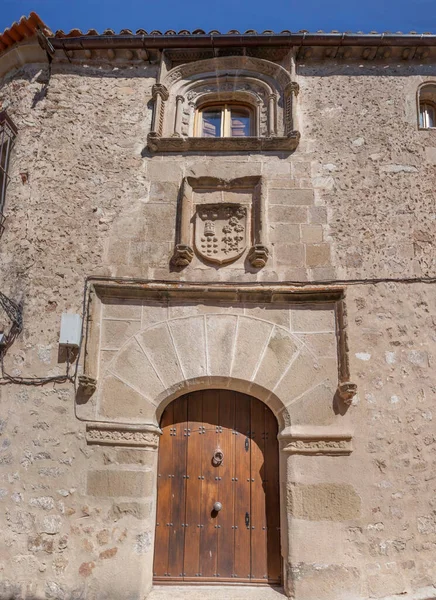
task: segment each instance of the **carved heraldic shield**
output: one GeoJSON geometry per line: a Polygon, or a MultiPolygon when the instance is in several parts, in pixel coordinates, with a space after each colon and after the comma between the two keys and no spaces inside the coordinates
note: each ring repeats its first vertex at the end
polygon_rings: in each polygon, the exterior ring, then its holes
{"type": "Polygon", "coordinates": [[[221,264],[233,261],[240,257],[244,252],[247,246],[247,208],[239,204],[205,204],[196,206],[195,223],[195,247],[198,254],[205,260],[221,264]]]}

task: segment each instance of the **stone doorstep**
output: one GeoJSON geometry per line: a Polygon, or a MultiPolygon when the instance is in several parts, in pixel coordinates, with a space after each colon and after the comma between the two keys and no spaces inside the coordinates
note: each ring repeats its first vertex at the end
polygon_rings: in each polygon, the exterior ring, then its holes
{"type": "Polygon", "coordinates": [[[163,585],[154,587],[145,600],[241,600],[285,600],[286,598],[282,589],[265,586],[261,586],[227,585],[229,586],[206,585],[182,586],[163,585]]]}

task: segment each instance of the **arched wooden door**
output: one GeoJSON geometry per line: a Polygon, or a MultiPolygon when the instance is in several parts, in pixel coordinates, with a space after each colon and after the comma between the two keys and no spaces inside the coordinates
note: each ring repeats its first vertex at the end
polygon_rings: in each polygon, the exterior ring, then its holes
{"type": "Polygon", "coordinates": [[[200,582],[229,582],[257,584],[281,584],[279,484],[277,425],[274,415],[266,405],[253,397],[226,390],[205,390],[183,396],[171,403],[164,412],[161,423],[162,431],[159,452],[157,514],[154,565],[154,580],[161,583],[200,582]]]}

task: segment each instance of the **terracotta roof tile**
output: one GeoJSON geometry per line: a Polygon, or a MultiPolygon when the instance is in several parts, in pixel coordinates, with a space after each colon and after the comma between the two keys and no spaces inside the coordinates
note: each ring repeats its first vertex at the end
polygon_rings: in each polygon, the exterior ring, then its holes
{"type": "Polygon", "coordinates": [[[0,53],[3,52],[24,39],[33,37],[36,33],[36,29],[40,29],[47,35],[52,35],[50,30],[35,12],[31,12],[28,17],[23,16],[18,23],[14,22],[9,28],[6,28],[2,34],[0,32],[0,53]]]}
{"type": "MultiPolygon", "coordinates": [[[[276,32],[269,30],[258,31],[251,29],[243,32],[238,30],[233,29],[226,32],[221,32],[217,30],[206,31],[201,29],[195,29],[191,31],[184,29],[179,31],[171,30],[164,31],[157,30],[153,30],[149,32],[143,29],[139,29],[134,32],[129,29],[122,29],[118,33],[111,29],[107,29],[101,33],[97,32],[94,28],[84,33],[80,29],[74,28],[67,32],[60,30],[56,30],[55,37],[60,38],[96,36],[123,36],[128,35],[163,36],[184,35],[188,36],[205,35],[263,35],[267,36],[285,34],[291,34],[291,30],[284,30],[276,32]]],[[[329,32],[325,32],[321,30],[314,32],[307,30],[301,30],[292,33],[303,34],[340,34],[355,35],[355,33],[350,31],[342,32],[338,30],[333,30],[329,32]]],[[[391,31],[378,32],[373,30],[367,33],[361,31],[355,32],[359,35],[392,35],[391,31]]],[[[416,35],[417,37],[423,35],[434,35],[430,32],[418,33],[415,31],[410,31],[408,35],[416,35]]],[[[394,35],[404,36],[403,32],[398,32],[394,35]]]]}

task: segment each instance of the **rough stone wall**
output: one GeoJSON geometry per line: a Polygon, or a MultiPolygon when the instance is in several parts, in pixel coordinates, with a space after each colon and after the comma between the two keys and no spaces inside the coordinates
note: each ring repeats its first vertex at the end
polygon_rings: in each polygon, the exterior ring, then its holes
{"type": "Polygon", "coordinates": [[[366,67],[361,65],[299,66],[298,81],[301,87],[298,110],[302,140],[299,168],[306,173],[315,189],[315,198],[327,206],[329,230],[337,276],[342,279],[362,278],[434,276],[436,267],[434,245],[436,231],[434,193],[435,186],[436,142],[434,131],[417,130],[417,89],[420,84],[436,76],[435,65],[413,67],[404,65],[366,67]]]}
{"type": "Polygon", "coordinates": [[[435,585],[434,561],[436,549],[434,478],[436,443],[434,416],[435,383],[434,376],[436,330],[434,321],[435,297],[432,284],[393,284],[347,287],[347,296],[351,373],[359,388],[352,418],[356,426],[353,443],[355,450],[339,469],[336,457],[293,457],[288,466],[294,490],[289,502],[294,540],[291,561],[296,590],[302,598],[324,594],[333,597],[381,597],[397,594],[405,594],[435,585]]]}
{"type": "MultiPolygon", "coordinates": [[[[16,376],[45,376],[65,373],[65,362],[58,362],[58,332],[61,312],[80,312],[85,276],[100,275],[195,281],[270,281],[434,275],[434,169],[436,140],[433,132],[416,131],[415,91],[420,82],[434,73],[432,67],[362,70],[357,67],[302,66],[298,68],[300,147],[293,155],[179,156],[150,156],[144,150],[151,119],[150,96],[157,68],[97,69],[54,65],[49,80],[46,65],[35,65],[10,74],[0,82],[0,103],[19,126],[5,211],[8,218],[1,244],[0,289],[14,300],[24,299],[24,331],[6,355],[5,368],[16,376]],[[265,269],[252,273],[240,262],[217,270],[196,261],[180,273],[168,267],[174,243],[175,203],[182,176],[211,175],[229,178],[261,174],[268,182],[268,244],[273,254],[265,269]]],[[[288,471],[295,488],[287,506],[294,542],[290,551],[290,574],[298,598],[381,597],[435,586],[436,529],[434,479],[436,438],[432,412],[435,394],[435,294],[431,283],[348,286],[347,291],[351,376],[360,389],[353,415],[355,428],[354,453],[348,458],[303,456],[288,458],[288,471]],[[342,538],[332,537],[331,523],[341,522],[342,538]]],[[[146,554],[152,552],[150,489],[155,452],[143,450],[105,449],[85,445],[83,424],[75,418],[73,386],[52,384],[39,388],[14,385],[0,386],[0,530],[0,598],[105,598],[117,594],[136,599],[151,583],[136,577],[146,554]],[[86,472],[90,469],[118,471],[119,487],[100,497],[104,474],[86,494],[86,472]],[[136,496],[124,495],[128,478],[136,496]]]]}

